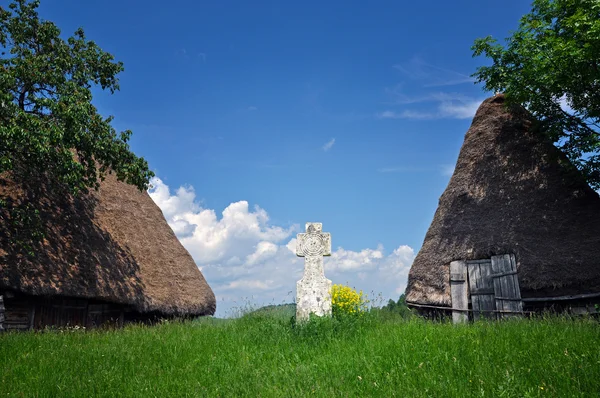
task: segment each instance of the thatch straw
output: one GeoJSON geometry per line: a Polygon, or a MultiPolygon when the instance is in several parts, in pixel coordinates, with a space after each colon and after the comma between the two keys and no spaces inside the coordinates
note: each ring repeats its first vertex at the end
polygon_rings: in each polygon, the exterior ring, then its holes
{"type": "Polygon", "coordinates": [[[519,281],[522,297],[545,297],[571,294],[600,292],[600,198],[563,154],[539,133],[531,115],[520,107],[506,108],[504,95],[500,94],[485,100],[479,108],[467,133],[452,177],[440,200],[439,205],[421,248],[410,270],[407,291],[407,301],[415,303],[450,306],[449,263],[455,260],[489,258],[493,255],[512,253],[516,255],[519,281]]]}
{"type": "Polygon", "coordinates": [[[167,223],[161,211],[146,192],[141,192],[133,186],[118,181],[114,175],[108,175],[98,191],[92,191],[79,199],[50,192],[38,183],[35,189],[25,188],[23,183],[16,184],[8,175],[0,176],[0,196],[7,196],[18,206],[34,201],[42,208],[41,217],[47,232],[44,242],[34,245],[35,258],[15,250],[6,209],[0,209],[0,291],[8,289],[32,295],[80,297],[107,301],[131,306],[140,312],[156,312],[167,315],[201,315],[214,314],[216,307],[215,296],[188,252],[181,244],[167,223]]]}

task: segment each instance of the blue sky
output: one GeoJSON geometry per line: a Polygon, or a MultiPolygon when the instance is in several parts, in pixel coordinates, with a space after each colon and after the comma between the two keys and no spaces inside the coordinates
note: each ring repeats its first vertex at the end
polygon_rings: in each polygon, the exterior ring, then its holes
{"type": "Polygon", "coordinates": [[[471,58],[474,38],[491,35],[502,40],[518,27],[518,19],[530,9],[528,2],[433,1],[411,2],[385,1],[308,1],[298,2],[276,1],[103,1],[45,0],[39,10],[41,17],[56,23],[66,37],[81,25],[88,36],[126,65],[120,77],[121,90],[113,95],[95,90],[94,103],[104,116],[115,115],[114,128],[133,130],[132,151],[146,158],[157,175],[151,195],[186,248],[190,251],[218,298],[218,316],[230,315],[235,306],[290,302],[294,300],[296,280],[301,277],[303,261],[294,255],[295,237],[307,221],[322,222],[324,231],[332,233],[333,256],[325,260],[326,276],[335,283],[347,283],[387,300],[403,293],[411,262],[420,247],[457,158],[458,152],[477,106],[489,95],[468,76],[487,60],[471,58]]]}

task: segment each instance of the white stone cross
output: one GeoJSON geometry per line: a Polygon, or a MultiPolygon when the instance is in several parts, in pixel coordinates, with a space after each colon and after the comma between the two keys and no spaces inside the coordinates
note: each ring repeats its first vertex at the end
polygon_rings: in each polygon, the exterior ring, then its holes
{"type": "Polygon", "coordinates": [[[323,266],[323,256],[331,256],[331,237],[329,233],[322,233],[322,223],[306,223],[306,233],[301,233],[297,234],[296,254],[301,257],[305,257],[305,265],[303,278],[297,282],[296,313],[296,322],[308,320],[311,313],[320,316],[331,315],[332,308],[331,295],[332,282],[325,277],[323,266]]]}

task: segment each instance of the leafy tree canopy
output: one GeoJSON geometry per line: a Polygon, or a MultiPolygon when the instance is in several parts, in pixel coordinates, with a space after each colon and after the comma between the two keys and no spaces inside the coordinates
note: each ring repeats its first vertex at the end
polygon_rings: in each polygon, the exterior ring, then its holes
{"type": "Polygon", "coordinates": [[[531,12],[521,18],[518,30],[506,39],[506,46],[502,46],[490,36],[477,39],[472,47],[473,56],[483,55],[491,59],[493,65],[479,67],[473,75],[488,90],[504,92],[508,103],[522,104],[540,120],[542,129],[555,144],[564,151],[571,161],[583,172],[591,187],[600,189],[600,0],[533,0],[531,12]]]}
{"type": "Polygon", "coordinates": [[[103,51],[92,41],[87,41],[81,28],[65,41],[60,36],[60,30],[54,23],[39,19],[37,10],[40,1],[14,0],[6,9],[0,6],[0,173],[11,171],[13,176],[22,178],[43,175],[50,181],[58,183],[75,193],[98,187],[98,179],[110,170],[121,180],[136,186],[141,190],[146,189],[153,174],[144,159],[133,154],[127,144],[132,131],[117,133],[111,126],[112,117],[103,118],[92,104],[91,87],[98,86],[113,93],[119,89],[117,74],[123,70],[122,62],[115,62],[112,55],[103,51]]]}
{"type": "Polygon", "coordinates": [[[128,143],[132,131],[117,133],[111,126],[112,117],[103,118],[92,104],[91,87],[98,86],[113,93],[119,89],[117,76],[124,66],[92,41],[86,40],[83,29],[79,28],[72,37],[64,41],[60,36],[60,30],[54,23],[39,19],[37,11],[40,1],[14,0],[5,8],[0,5],[0,175],[9,173],[13,180],[34,189],[28,189],[26,197],[16,199],[0,194],[0,219],[2,226],[0,237],[4,235],[11,246],[2,248],[14,253],[26,251],[33,256],[33,246],[44,234],[45,229],[36,200],[42,182],[47,189],[59,194],[78,194],[97,187],[107,172],[114,172],[119,180],[133,185],[142,190],[146,189],[153,174],[149,169],[146,161],[131,152],[128,143]]]}

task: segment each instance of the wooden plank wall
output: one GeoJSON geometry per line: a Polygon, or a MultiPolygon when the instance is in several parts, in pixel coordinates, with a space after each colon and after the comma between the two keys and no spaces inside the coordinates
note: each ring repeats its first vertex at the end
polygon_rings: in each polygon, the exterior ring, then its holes
{"type": "Polygon", "coordinates": [[[463,323],[468,319],[469,301],[471,304],[474,320],[484,318],[493,318],[520,317],[524,315],[524,304],[528,310],[540,311],[546,309],[562,312],[568,312],[575,315],[592,314],[598,314],[600,311],[596,306],[600,300],[600,293],[588,293],[555,297],[522,298],[518,278],[516,258],[514,254],[503,254],[484,259],[450,262],[450,282],[452,305],[453,323],[463,323]]]}
{"type": "Polygon", "coordinates": [[[100,303],[96,304],[89,304],[88,308],[87,327],[97,327],[107,323],[115,326],[123,326],[123,310],[122,306],[109,303],[100,303]]]}
{"type": "Polygon", "coordinates": [[[454,261],[450,263],[450,282],[452,305],[453,311],[452,313],[453,323],[466,323],[468,320],[468,296],[467,292],[468,288],[467,281],[467,266],[465,261],[454,261]]]}
{"type": "Polygon", "coordinates": [[[32,303],[26,298],[13,297],[11,298],[6,298],[4,303],[5,309],[5,317],[4,326],[6,330],[29,330],[31,325],[30,322],[30,318],[32,303]]]}
{"type": "Polygon", "coordinates": [[[48,327],[73,327],[78,326],[90,328],[102,326],[123,326],[125,309],[122,305],[110,303],[92,301],[85,299],[58,297],[38,297],[17,294],[8,298],[4,297],[4,302],[0,301],[0,308],[4,308],[0,313],[4,318],[1,324],[5,330],[18,330],[41,329],[48,327]]]}
{"type": "Polygon", "coordinates": [[[37,329],[41,329],[47,326],[65,327],[68,326],[85,326],[87,322],[87,313],[88,301],[84,299],[61,298],[60,297],[50,299],[40,300],[36,302],[33,328],[37,329]]]}
{"type": "Polygon", "coordinates": [[[469,282],[469,290],[471,299],[474,321],[483,318],[495,318],[495,306],[493,280],[491,276],[492,272],[491,259],[482,259],[480,260],[472,260],[465,262],[467,263],[469,282]]]}
{"type": "Polygon", "coordinates": [[[36,307],[37,313],[35,319],[35,328],[42,328],[46,325],[50,325],[62,327],[69,326],[82,326],[88,328],[93,328],[105,325],[118,326],[123,326],[123,306],[116,304],[90,301],[86,300],[70,298],[56,298],[56,299],[40,301],[36,307]]]}
{"type": "Polygon", "coordinates": [[[500,314],[501,317],[513,316],[519,316],[523,311],[523,307],[517,275],[516,260],[514,254],[505,254],[491,257],[495,300],[497,310],[509,311],[516,314],[500,314]]]}
{"type": "Polygon", "coordinates": [[[3,295],[0,295],[0,332],[4,331],[5,309],[4,304],[3,295]]]}

